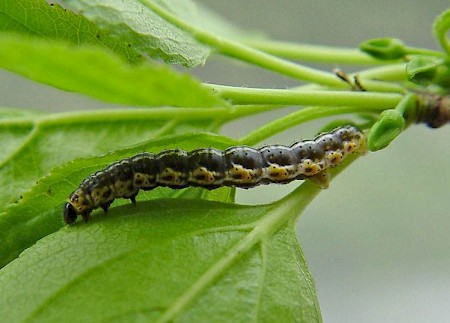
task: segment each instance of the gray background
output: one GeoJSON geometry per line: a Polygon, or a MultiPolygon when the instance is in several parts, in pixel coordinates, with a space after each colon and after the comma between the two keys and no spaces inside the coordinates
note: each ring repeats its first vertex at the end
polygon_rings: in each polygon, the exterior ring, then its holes
{"type": "MultiPolygon", "coordinates": [[[[298,235],[311,271],[315,279],[324,320],[328,322],[448,322],[450,315],[450,198],[449,194],[450,176],[450,126],[435,131],[420,125],[411,127],[387,149],[361,158],[333,182],[330,189],[322,193],[304,213],[298,225],[298,235]]],[[[316,44],[351,47],[368,38],[387,36],[398,37],[411,46],[438,48],[430,32],[433,19],[448,6],[448,1],[367,1],[312,1],[202,0],[212,9],[247,29],[263,31],[275,39],[316,44]]],[[[34,83],[4,71],[0,71],[0,105],[62,111],[109,106],[99,102],[34,83]]],[[[204,68],[197,68],[194,72],[200,79],[213,83],[242,86],[281,88],[297,85],[295,81],[242,64],[234,64],[228,59],[212,58],[204,68]]],[[[295,188],[297,183],[278,187],[264,187],[238,192],[238,201],[244,203],[261,203],[274,200],[295,188]]],[[[276,136],[267,142],[288,144],[297,139],[311,136],[321,125],[317,123],[311,123],[276,136]]],[[[250,118],[229,125],[223,130],[227,135],[238,136],[247,132],[250,124],[254,127],[276,117],[279,113],[267,113],[256,119],[250,118]]],[[[325,66],[329,71],[336,66],[325,66]]]]}

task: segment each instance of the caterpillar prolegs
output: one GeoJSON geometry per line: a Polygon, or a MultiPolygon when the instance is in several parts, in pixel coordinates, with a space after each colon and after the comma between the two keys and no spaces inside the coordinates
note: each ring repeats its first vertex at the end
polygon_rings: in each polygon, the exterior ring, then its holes
{"type": "Polygon", "coordinates": [[[204,148],[187,152],[180,149],[167,150],[157,154],[145,152],[117,162],[87,177],[69,197],[64,207],[64,219],[67,224],[73,224],[79,214],[87,221],[91,212],[100,206],[106,212],[115,198],[128,198],[134,203],[139,190],[151,190],[159,186],[165,186],[176,189],[192,186],[214,189],[224,186],[234,186],[242,188],[250,188],[262,184],[278,183],[283,184],[300,179],[311,179],[323,188],[328,187],[329,177],[329,168],[339,165],[346,156],[355,152],[364,152],[366,146],[364,133],[352,126],[338,128],[329,133],[321,134],[311,140],[302,140],[289,146],[277,145],[269,145],[256,149],[245,146],[231,147],[223,151],[213,148],[204,148]]]}

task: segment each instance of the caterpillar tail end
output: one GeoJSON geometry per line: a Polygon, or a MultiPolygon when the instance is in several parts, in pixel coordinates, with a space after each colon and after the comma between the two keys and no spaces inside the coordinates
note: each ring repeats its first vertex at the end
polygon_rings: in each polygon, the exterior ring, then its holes
{"type": "Polygon", "coordinates": [[[368,154],[369,150],[367,140],[368,139],[364,136],[362,136],[359,141],[359,146],[357,152],[360,155],[364,155],[368,154]]]}

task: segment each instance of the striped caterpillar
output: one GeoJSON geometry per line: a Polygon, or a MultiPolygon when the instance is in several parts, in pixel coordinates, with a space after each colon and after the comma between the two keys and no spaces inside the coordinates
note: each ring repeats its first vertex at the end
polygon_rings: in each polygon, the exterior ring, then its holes
{"type": "Polygon", "coordinates": [[[258,149],[245,146],[230,147],[224,151],[213,148],[203,148],[189,152],[179,149],[167,150],[157,154],[144,152],[135,156],[118,161],[86,178],[75,191],[71,193],[64,207],[64,221],[68,224],[73,224],[80,214],[86,222],[93,210],[100,207],[106,212],[115,198],[128,198],[134,203],[139,190],[151,190],[159,186],[165,186],[176,189],[192,186],[214,189],[224,186],[234,186],[242,188],[250,188],[262,184],[278,183],[282,184],[301,179],[311,179],[323,188],[328,187],[329,177],[329,168],[337,166],[349,154],[356,152],[364,152],[366,146],[364,134],[352,125],[338,128],[329,133],[321,134],[311,140],[303,140],[295,143],[290,146],[274,145],[265,146],[258,149]]]}

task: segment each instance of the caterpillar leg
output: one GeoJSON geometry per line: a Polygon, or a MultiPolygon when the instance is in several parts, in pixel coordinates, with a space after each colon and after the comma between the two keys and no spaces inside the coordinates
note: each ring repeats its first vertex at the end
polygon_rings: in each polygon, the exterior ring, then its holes
{"type": "Polygon", "coordinates": [[[111,204],[111,202],[103,204],[102,203],[101,207],[104,211],[105,214],[107,214],[107,212],[111,204]]]}
{"type": "Polygon", "coordinates": [[[324,169],[313,176],[308,178],[311,180],[315,183],[321,188],[323,189],[327,189],[329,186],[330,178],[330,174],[329,169],[324,169]]]}
{"type": "Polygon", "coordinates": [[[87,223],[90,217],[90,213],[84,213],[80,215],[82,216],[82,217],[85,222],[87,223]]]}
{"type": "Polygon", "coordinates": [[[136,200],[137,192],[136,194],[130,197],[129,198],[132,204],[133,202],[134,206],[136,204],[136,200]]]}

